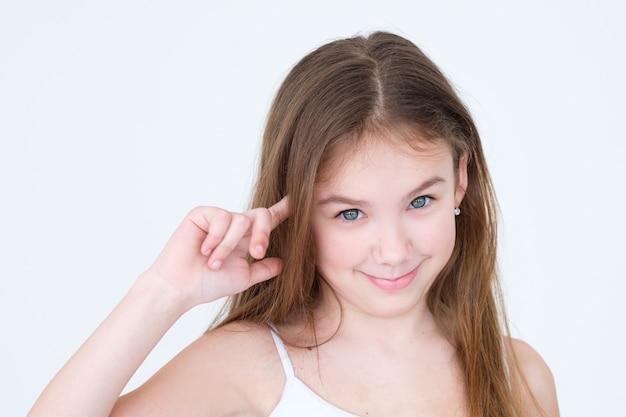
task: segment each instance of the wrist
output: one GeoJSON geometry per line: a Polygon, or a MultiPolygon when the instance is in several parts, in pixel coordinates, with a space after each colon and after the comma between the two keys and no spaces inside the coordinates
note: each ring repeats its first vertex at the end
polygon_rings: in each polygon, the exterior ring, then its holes
{"type": "Polygon", "coordinates": [[[144,303],[158,308],[158,313],[169,319],[173,322],[193,307],[194,303],[189,295],[168,281],[164,279],[158,274],[149,270],[139,276],[130,291],[129,295],[133,294],[144,303]]]}

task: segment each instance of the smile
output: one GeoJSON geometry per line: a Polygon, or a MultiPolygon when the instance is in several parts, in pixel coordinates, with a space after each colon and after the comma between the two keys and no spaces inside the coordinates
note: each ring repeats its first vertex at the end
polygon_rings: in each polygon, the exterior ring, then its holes
{"type": "Polygon", "coordinates": [[[382,278],[367,274],[362,272],[363,275],[378,288],[385,291],[391,292],[400,291],[408,287],[414,280],[417,274],[419,266],[414,269],[408,273],[399,277],[389,278],[382,278]]]}

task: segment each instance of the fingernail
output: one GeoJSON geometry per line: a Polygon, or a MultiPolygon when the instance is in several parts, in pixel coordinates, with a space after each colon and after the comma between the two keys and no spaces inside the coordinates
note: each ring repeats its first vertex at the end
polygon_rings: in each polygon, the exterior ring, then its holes
{"type": "Polygon", "coordinates": [[[218,260],[219,261],[214,261],[211,265],[212,269],[218,270],[221,267],[222,263],[222,262],[218,260]]]}
{"type": "Polygon", "coordinates": [[[257,245],[256,247],[255,245],[255,249],[259,254],[263,254],[265,250],[263,246],[261,245],[257,245]]]}

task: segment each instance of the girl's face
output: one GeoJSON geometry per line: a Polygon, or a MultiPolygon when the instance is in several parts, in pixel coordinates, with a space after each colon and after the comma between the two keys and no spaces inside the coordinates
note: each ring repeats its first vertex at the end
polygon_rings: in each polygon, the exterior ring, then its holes
{"type": "Polygon", "coordinates": [[[335,165],[325,181],[315,187],[312,226],[316,246],[318,270],[336,294],[344,310],[355,311],[379,317],[393,317],[417,309],[426,309],[426,294],[434,280],[451,256],[455,241],[455,222],[454,209],[461,203],[467,183],[465,157],[460,160],[458,174],[455,173],[452,154],[443,141],[422,146],[423,150],[418,151],[398,140],[391,141],[387,138],[369,138],[364,145],[335,165]]]}

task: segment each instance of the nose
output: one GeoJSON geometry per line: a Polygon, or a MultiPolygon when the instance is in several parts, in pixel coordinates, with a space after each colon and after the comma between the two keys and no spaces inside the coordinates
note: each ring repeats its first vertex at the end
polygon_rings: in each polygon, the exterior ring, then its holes
{"type": "Polygon", "coordinates": [[[396,265],[406,260],[410,253],[412,244],[407,226],[398,221],[394,222],[385,222],[379,225],[373,250],[373,259],[379,264],[396,265]]]}

